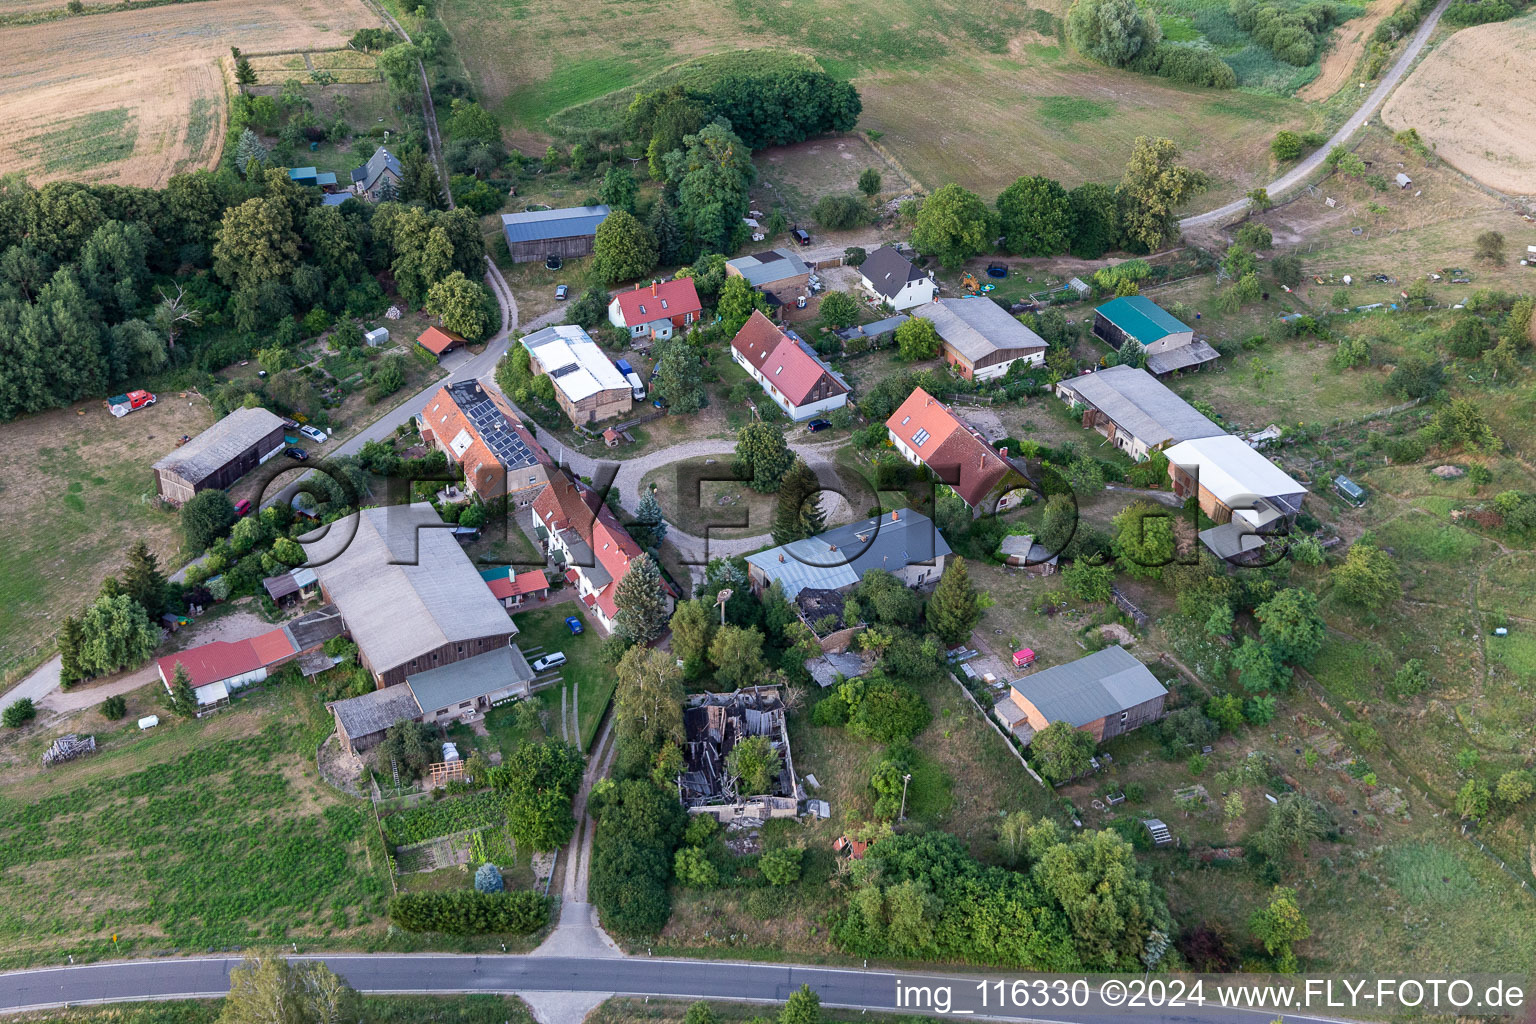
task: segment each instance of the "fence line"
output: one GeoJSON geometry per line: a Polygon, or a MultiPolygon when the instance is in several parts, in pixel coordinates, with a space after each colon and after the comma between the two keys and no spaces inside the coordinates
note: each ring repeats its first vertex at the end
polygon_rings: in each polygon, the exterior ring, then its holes
{"type": "Polygon", "coordinates": [[[1010,736],[1004,732],[991,714],[981,707],[980,703],[970,689],[964,685],[952,671],[947,673],[951,679],[967,697],[981,716],[1003,740],[1008,749],[1018,760],[1032,778],[1049,792],[1054,792],[1052,787],[1031,767],[1010,736]]]}

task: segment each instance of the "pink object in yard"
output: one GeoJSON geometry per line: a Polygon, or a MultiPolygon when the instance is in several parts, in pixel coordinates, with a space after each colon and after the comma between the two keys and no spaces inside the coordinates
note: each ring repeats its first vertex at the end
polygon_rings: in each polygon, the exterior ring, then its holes
{"type": "Polygon", "coordinates": [[[1016,668],[1023,668],[1031,664],[1035,659],[1035,652],[1031,649],[1026,648],[1013,652],[1013,663],[1016,668]]]}

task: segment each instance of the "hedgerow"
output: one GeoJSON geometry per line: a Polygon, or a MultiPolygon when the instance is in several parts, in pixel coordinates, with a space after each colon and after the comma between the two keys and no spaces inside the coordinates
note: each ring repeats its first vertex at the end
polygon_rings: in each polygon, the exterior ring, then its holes
{"type": "Polygon", "coordinates": [[[541,894],[527,890],[486,893],[466,889],[434,892],[402,893],[392,898],[389,904],[389,916],[393,924],[408,931],[453,934],[529,934],[544,926],[549,918],[549,899],[541,894]]]}

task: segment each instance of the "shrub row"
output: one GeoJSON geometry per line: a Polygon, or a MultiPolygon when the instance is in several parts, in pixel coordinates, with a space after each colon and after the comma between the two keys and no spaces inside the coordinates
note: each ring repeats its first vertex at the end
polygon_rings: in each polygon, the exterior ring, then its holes
{"type": "Polygon", "coordinates": [[[1129,66],[1135,71],[1184,83],[1220,89],[1231,89],[1237,86],[1237,76],[1232,67],[1212,51],[1195,47],[1164,43],[1159,43],[1136,58],[1129,66]]]}
{"type": "Polygon", "coordinates": [[[453,890],[439,892],[403,893],[391,898],[388,914],[393,925],[412,932],[432,932],[461,935],[472,934],[529,934],[544,926],[549,918],[549,899],[539,893],[528,891],[511,891],[484,893],[472,890],[453,890]]]}

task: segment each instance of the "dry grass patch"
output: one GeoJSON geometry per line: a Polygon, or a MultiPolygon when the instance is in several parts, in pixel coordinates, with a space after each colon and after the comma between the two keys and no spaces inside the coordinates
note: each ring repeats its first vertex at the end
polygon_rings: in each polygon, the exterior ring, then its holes
{"type": "Polygon", "coordinates": [[[1529,56],[1536,48],[1536,17],[1462,29],[1431,52],[1389,98],[1382,111],[1382,120],[1395,129],[1415,128],[1438,155],[1482,183],[1505,192],[1520,194],[1536,192],[1536,142],[1528,128],[1536,117],[1536,98],[1529,87],[1529,56]]]}
{"type": "Polygon", "coordinates": [[[11,114],[0,127],[0,173],[21,171],[36,183],[68,178],[147,186],[159,186],[178,171],[215,165],[224,133],[226,84],[224,64],[231,44],[247,49],[290,50],[316,45],[340,48],[357,28],[379,25],[377,17],[359,0],[205,0],[199,3],[69,18],[40,25],[0,28],[0,61],[8,70],[0,86],[0,103],[11,114]]]}

